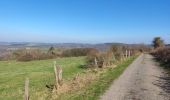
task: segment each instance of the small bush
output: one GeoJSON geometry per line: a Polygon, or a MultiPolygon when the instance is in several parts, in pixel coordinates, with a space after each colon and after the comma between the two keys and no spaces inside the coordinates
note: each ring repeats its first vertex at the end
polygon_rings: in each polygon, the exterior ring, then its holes
{"type": "Polygon", "coordinates": [[[98,50],[96,49],[92,49],[87,55],[87,59],[86,57],[87,63],[87,67],[95,67],[95,58],[98,62],[99,59],[99,56],[100,54],[98,50]]]}
{"type": "Polygon", "coordinates": [[[27,53],[23,55],[20,56],[20,58],[19,56],[17,60],[20,61],[29,61],[34,60],[32,55],[28,53],[27,53]]]}
{"type": "Polygon", "coordinates": [[[63,51],[62,54],[63,57],[74,57],[83,56],[87,56],[88,53],[92,50],[94,49],[92,48],[75,48],[71,49],[68,49],[63,51]]]}
{"type": "Polygon", "coordinates": [[[0,56],[0,60],[2,61],[9,60],[13,60],[14,58],[12,52],[6,51],[7,52],[3,52],[0,56]]]}
{"type": "Polygon", "coordinates": [[[91,68],[96,67],[95,64],[95,58],[97,61],[98,67],[101,68],[106,66],[110,66],[113,62],[113,54],[110,50],[106,52],[99,52],[99,51],[94,49],[93,51],[92,49],[92,51],[88,53],[87,57],[87,61],[88,67],[93,67],[91,68]]]}
{"type": "Polygon", "coordinates": [[[119,61],[120,59],[121,61],[121,58],[123,54],[123,53],[126,49],[123,51],[123,48],[125,47],[119,46],[113,46],[110,48],[113,53],[113,54],[115,58],[115,60],[119,61]]]}
{"type": "Polygon", "coordinates": [[[53,52],[55,51],[42,52],[41,50],[37,49],[21,49],[14,51],[13,54],[14,55],[16,60],[21,61],[26,61],[37,60],[52,59],[58,57],[57,53],[53,52]]]}
{"type": "Polygon", "coordinates": [[[165,48],[160,48],[152,52],[152,55],[154,55],[158,61],[162,62],[164,64],[168,65],[169,69],[170,67],[170,47],[163,47],[165,48]]]}

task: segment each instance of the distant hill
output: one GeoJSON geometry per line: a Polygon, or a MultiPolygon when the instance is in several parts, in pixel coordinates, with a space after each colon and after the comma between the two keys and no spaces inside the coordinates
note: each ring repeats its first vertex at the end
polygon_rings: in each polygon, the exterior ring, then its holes
{"type": "Polygon", "coordinates": [[[170,47],[170,44],[165,45],[169,47],[170,47]]]}
{"type": "MultiPolygon", "coordinates": [[[[2,51],[9,50],[15,50],[21,48],[50,48],[52,46],[56,48],[95,48],[101,51],[103,51],[107,50],[110,46],[115,45],[124,46],[128,46],[132,47],[135,46],[139,46],[142,44],[132,44],[116,43],[103,43],[95,44],[79,43],[40,43],[24,42],[0,42],[0,51],[2,54],[2,51]]],[[[149,47],[152,45],[145,45],[149,47]]]]}
{"type": "Polygon", "coordinates": [[[98,49],[102,51],[107,49],[108,48],[112,45],[125,45],[127,44],[119,43],[107,43],[93,44],[77,43],[38,43],[22,42],[0,42],[0,50],[3,50],[9,48],[24,48],[28,47],[41,48],[48,48],[52,46],[58,48],[94,48],[98,49]]]}

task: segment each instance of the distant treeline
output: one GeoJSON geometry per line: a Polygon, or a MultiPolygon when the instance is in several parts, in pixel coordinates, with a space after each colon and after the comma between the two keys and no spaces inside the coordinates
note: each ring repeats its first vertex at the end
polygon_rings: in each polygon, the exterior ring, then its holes
{"type": "Polygon", "coordinates": [[[10,60],[25,61],[39,60],[50,59],[61,57],[72,57],[85,56],[92,50],[94,49],[92,48],[81,48],[65,49],[57,49],[53,47],[50,47],[49,50],[43,51],[45,50],[32,48],[26,49],[20,49],[12,51],[9,51],[4,53],[0,56],[0,60],[10,60]]]}
{"type": "MultiPolygon", "coordinates": [[[[0,54],[0,60],[11,60],[24,61],[41,60],[48,59],[52,59],[60,57],[75,57],[82,56],[95,55],[97,53],[96,57],[99,59],[101,57],[97,57],[97,54],[98,56],[100,51],[100,55],[105,55],[102,52],[97,49],[93,48],[75,48],[69,49],[57,48],[51,47],[46,50],[42,49],[33,48],[19,49],[5,52],[2,54],[0,54]]],[[[125,52],[125,49],[127,49],[131,50],[135,52],[136,51],[142,51],[140,52],[150,50],[150,47],[143,45],[127,46],[113,45],[112,47],[111,45],[109,49],[115,47],[119,49],[116,51],[113,50],[113,52],[115,52],[115,56],[115,57],[120,56],[120,54],[116,52],[121,52],[119,51],[125,52]]],[[[106,51],[108,51],[107,49],[106,51]]]]}

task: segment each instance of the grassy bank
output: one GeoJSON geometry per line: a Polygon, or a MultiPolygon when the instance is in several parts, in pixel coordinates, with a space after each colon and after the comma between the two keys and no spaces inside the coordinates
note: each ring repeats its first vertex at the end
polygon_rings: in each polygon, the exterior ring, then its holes
{"type": "MultiPolygon", "coordinates": [[[[70,93],[64,94],[62,96],[61,95],[59,99],[64,100],[69,100],[67,99],[72,100],[98,100],[100,95],[102,95],[105,91],[110,85],[114,79],[118,78],[128,66],[128,65],[132,63],[136,57],[132,57],[130,58],[126,61],[120,64],[115,68],[111,68],[105,69],[105,72],[101,74],[99,78],[95,81],[90,84],[88,84],[85,88],[78,90],[80,91],[75,91],[74,93],[70,93]]],[[[89,77],[91,77],[90,75],[89,77]]]]}

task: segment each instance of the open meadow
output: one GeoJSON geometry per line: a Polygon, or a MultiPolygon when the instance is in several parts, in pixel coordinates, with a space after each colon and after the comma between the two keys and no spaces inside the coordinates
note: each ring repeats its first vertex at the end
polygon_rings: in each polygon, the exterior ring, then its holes
{"type": "Polygon", "coordinates": [[[23,99],[24,84],[26,77],[28,77],[30,81],[30,92],[29,92],[31,96],[30,97],[31,100],[36,100],[36,98],[47,97],[48,97],[49,91],[46,85],[49,85],[54,84],[54,72],[53,61],[57,61],[57,64],[61,65],[64,71],[63,72],[63,78],[66,80],[72,77],[77,73],[81,73],[83,70],[81,67],[81,65],[85,63],[85,57],[70,57],[68,58],[63,58],[47,60],[33,61],[27,62],[7,61],[0,61],[0,99],[3,100],[19,100],[23,99]]]}
{"type": "Polygon", "coordinates": [[[53,99],[66,100],[70,99],[75,100],[87,100],[91,99],[93,100],[97,100],[99,97],[114,79],[118,77],[125,69],[134,59],[134,57],[132,57],[121,63],[119,63],[118,67],[114,68],[116,66],[112,67],[103,69],[96,69],[98,70],[90,69],[82,68],[82,67],[86,62],[86,61],[85,57],[67,57],[65,58],[61,58],[48,60],[32,61],[28,62],[10,61],[0,61],[0,93],[0,99],[3,100],[21,100],[23,99],[24,91],[24,82],[26,78],[29,78],[30,83],[29,86],[29,90],[30,100],[42,100],[53,99]],[[80,75],[79,83],[75,83],[73,82],[74,88],[77,88],[70,91],[66,91],[62,93],[59,95],[52,93],[52,92],[48,86],[54,85],[55,81],[53,65],[53,61],[56,61],[58,65],[61,65],[63,69],[63,80],[66,84],[70,82],[72,83],[74,77],[78,74],[80,75]],[[80,82],[82,86],[78,87],[75,87],[77,84],[78,86],[80,82]]]}

